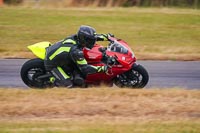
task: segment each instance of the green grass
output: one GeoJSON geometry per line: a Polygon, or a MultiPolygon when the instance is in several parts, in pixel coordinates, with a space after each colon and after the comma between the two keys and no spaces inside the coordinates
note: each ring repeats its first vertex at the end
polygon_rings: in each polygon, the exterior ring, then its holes
{"type": "Polygon", "coordinates": [[[0,9],[0,50],[1,56],[5,55],[10,56],[18,55],[21,52],[27,52],[26,46],[41,41],[49,41],[53,43],[64,38],[69,35],[76,33],[80,25],[90,25],[96,28],[98,33],[113,33],[116,37],[124,39],[128,42],[140,59],[150,59],[154,58],[175,59],[200,59],[200,10],[183,9],[135,8],[130,8],[92,9],[93,8],[85,9],[72,8],[62,9],[43,9],[7,7],[4,7],[0,9]]]}
{"type": "Polygon", "coordinates": [[[26,121],[22,122],[23,121],[5,122],[0,122],[0,133],[199,133],[200,127],[200,122],[188,121],[180,122],[182,121],[174,122],[148,122],[142,123],[138,122],[124,123],[117,123],[97,122],[92,122],[84,121],[80,122],[76,121],[67,121],[63,120],[59,121],[53,120],[45,121],[40,121],[34,120],[30,121],[26,121]]]}

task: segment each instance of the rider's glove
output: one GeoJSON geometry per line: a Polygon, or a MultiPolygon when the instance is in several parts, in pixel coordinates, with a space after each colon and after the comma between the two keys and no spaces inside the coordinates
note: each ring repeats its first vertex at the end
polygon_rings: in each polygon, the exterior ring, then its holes
{"type": "Polygon", "coordinates": [[[108,41],[110,37],[114,37],[114,35],[110,33],[106,34],[102,34],[108,41]]]}
{"type": "Polygon", "coordinates": [[[98,72],[103,72],[107,75],[113,75],[112,71],[111,66],[105,65],[106,66],[101,66],[98,68],[98,72]]]}
{"type": "Polygon", "coordinates": [[[106,34],[110,37],[114,37],[114,34],[110,33],[106,34]]]}
{"type": "Polygon", "coordinates": [[[98,72],[102,72],[106,73],[108,71],[109,67],[106,65],[104,66],[99,66],[97,69],[98,72]]]}

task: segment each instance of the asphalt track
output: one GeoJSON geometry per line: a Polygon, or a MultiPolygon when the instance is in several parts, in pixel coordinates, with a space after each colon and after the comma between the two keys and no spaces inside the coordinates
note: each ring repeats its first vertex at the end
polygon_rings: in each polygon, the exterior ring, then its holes
{"type": "MultiPolygon", "coordinates": [[[[148,85],[144,88],[148,89],[155,88],[162,88],[160,89],[169,88],[174,88],[178,87],[188,89],[200,89],[200,62],[198,61],[185,61],[187,62],[181,61],[138,61],[137,63],[141,64],[142,65],[146,68],[149,73],[150,79],[148,85]]],[[[27,62],[27,59],[0,59],[0,87],[3,88],[23,88],[27,89],[28,88],[21,80],[20,75],[20,71],[21,67],[26,60],[27,62]]]]}

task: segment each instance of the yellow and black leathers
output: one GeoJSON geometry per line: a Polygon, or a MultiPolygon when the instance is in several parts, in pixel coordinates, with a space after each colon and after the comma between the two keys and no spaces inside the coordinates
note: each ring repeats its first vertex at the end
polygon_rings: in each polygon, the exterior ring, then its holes
{"type": "MultiPolygon", "coordinates": [[[[87,76],[85,75],[99,72],[105,72],[106,66],[96,66],[88,65],[86,59],[85,59],[83,54],[82,47],[79,43],[77,37],[77,35],[73,35],[69,37],[68,37],[65,39],[56,43],[53,45],[47,48],[46,53],[45,61],[44,62],[46,70],[50,72],[54,75],[61,86],[70,87],[73,85],[71,81],[71,75],[72,77],[74,71],[79,71],[82,75],[87,76]]],[[[97,36],[97,41],[102,41],[107,40],[107,34],[101,34],[97,36]]]]}

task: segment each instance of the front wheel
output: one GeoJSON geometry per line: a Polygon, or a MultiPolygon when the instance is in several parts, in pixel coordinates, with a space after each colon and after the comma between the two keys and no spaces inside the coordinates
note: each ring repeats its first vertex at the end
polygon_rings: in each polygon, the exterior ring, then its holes
{"type": "Polygon", "coordinates": [[[141,88],[145,87],[149,80],[149,76],[148,73],[145,68],[141,65],[139,65],[135,64],[132,68],[132,69],[120,75],[118,75],[118,76],[114,81],[115,85],[122,88],[122,87],[135,88],[141,88]]]}

